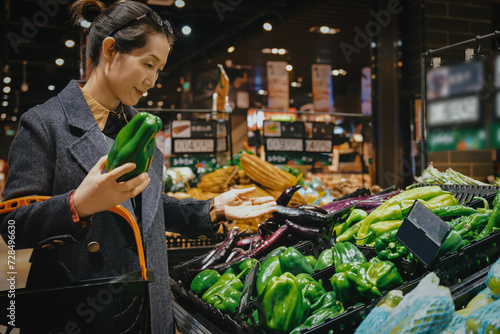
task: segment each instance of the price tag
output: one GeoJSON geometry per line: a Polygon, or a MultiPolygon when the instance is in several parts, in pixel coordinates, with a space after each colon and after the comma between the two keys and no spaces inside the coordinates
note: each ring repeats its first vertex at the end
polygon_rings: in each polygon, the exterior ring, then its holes
{"type": "Polygon", "coordinates": [[[480,122],[480,106],[479,97],[475,95],[469,96],[457,98],[429,103],[428,110],[427,123],[429,127],[436,127],[449,126],[458,127],[465,124],[474,124],[480,122]]]}
{"type": "Polygon", "coordinates": [[[303,151],[303,139],[283,138],[265,138],[265,143],[266,151],[284,151],[299,152],[303,151]]]}
{"type": "Polygon", "coordinates": [[[173,154],[184,153],[213,153],[215,150],[215,139],[174,139],[173,142],[173,154]]]}
{"type": "Polygon", "coordinates": [[[309,139],[306,139],[305,142],[305,151],[308,152],[331,152],[333,148],[332,140],[309,139]]]}

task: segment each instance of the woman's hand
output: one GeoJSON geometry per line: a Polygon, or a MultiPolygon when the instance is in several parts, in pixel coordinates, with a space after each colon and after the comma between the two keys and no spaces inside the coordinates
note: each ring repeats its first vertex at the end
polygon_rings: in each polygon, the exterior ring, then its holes
{"type": "Polygon", "coordinates": [[[103,156],[89,172],[75,192],[74,197],[74,206],[80,218],[87,217],[95,213],[107,210],[123,202],[128,199],[136,196],[146,188],[150,181],[150,179],[147,173],[143,173],[130,180],[118,183],[115,181],[121,176],[135,169],[135,163],[127,163],[107,173],[102,173],[105,167],[107,156],[103,156]]]}
{"type": "Polygon", "coordinates": [[[256,190],[255,186],[243,189],[233,189],[218,196],[213,200],[216,207],[216,210],[223,211],[227,220],[255,218],[275,211],[276,207],[276,203],[273,197],[270,196],[254,198],[248,198],[243,195],[250,194],[256,190]]]}

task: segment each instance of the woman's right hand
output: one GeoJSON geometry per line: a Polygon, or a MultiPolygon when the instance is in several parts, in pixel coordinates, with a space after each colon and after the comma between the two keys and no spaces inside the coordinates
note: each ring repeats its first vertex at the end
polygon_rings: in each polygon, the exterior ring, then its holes
{"type": "Polygon", "coordinates": [[[97,212],[108,210],[130,198],[134,197],[143,191],[149,183],[150,179],[147,173],[143,173],[132,179],[127,181],[117,183],[116,180],[121,176],[135,169],[135,163],[127,163],[107,173],[103,173],[106,164],[107,156],[103,156],[89,172],[75,192],[74,197],[74,206],[81,220],[97,212]]]}

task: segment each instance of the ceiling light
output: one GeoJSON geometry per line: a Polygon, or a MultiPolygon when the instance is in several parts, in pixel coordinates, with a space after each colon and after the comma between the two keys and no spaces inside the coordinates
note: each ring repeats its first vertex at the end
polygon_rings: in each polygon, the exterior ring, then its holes
{"type": "Polygon", "coordinates": [[[272,50],[271,48],[271,53],[274,54],[278,54],[278,48],[273,48],[272,50]]]}
{"type": "Polygon", "coordinates": [[[17,121],[17,117],[16,116],[12,116],[11,119],[11,121],[15,121],[13,122],[17,121]]]}
{"type": "Polygon", "coordinates": [[[7,102],[9,101],[3,101],[2,104],[3,107],[7,107],[9,103],[7,102]]]}
{"type": "Polygon", "coordinates": [[[295,88],[301,87],[301,83],[295,82],[291,82],[291,86],[295,88]]]}
{"type": "Polygon", "coordinates": [[[163,101],[158,101],[157,105],[159,106],[157,107],[161,107],[165,104],[164,103],[163,101]]]}
{"type": "Polygon", "coordinates": [[[278,51],[278,54],[283,55],[286,53],[286,50],[282,48],[281,47],[278,51]]]}
{"type": "Polygon", "coordinates": [[[235,51],[235,47],[234,46],[230,46],[227,50],[228,53],[231,53],[235,51]]]}
{"type": "Polygon", "coordinates": [[[264,90],[262,89],[258,91],[258,94],[261,95],[265,95],[268,93],[264,90]]]}
{"type": "Polygon", "coordinates": [[[64,63],[64,59],[60,58],[59,58],[55,60],[55,62],[58,66],[62,66],[64,63]]]}
{"type": "Polygon", "coordinates": [[[333,70],[332,71],[332,75],[334,76],[338,76],[339,74],[339,70],[335,69],[333,70]]]}
{"type": "Polygon", "coordinates": [[[178,92],[182,92],[182,87],[179,87],[175,90],[178,92]]]}
{"type": "Polygon", "coordinates": [[[5,86],[3,90],[3,92],[7,94],[10,93],[11,89],[9,86],[5,86]]]}
{"type": "Polygon", "coordinates": [[[175,2],[175,6],[179,8],[183,8],[185,6],[185,2],[182,0],[176,0],[175,2]]]}
{"type": "Polygon", "coordinates": [[[48,88],[49,91],[51,91],[55,90],[55,86],[53,85],[49,85],[48,88]]]}
{"type": "Polygon", "coordinates": [[[148,92],[144,92],[146,93],[143,93],[143,97],[144,97],[148,96],[148,92]]]}
{"type": "Polygon", "coordinates": [[[286,70],[288,71],[292,71],[293,70],[293,66],[289,64],[287,65],[286,66],[286,70]]]}
{"type": "Polygon", "coordinates": [[[72,40],[66,40],[65,42],[65,46],[69,48],[71,48],[75,46],[75,42],[72,40]]]}
{"type": "Polygon", "coordinates": [[[324,34],[336,34],[340,32],[340,29],[333,28],[326,26],[314,26],[309,28],[309,32],[314,32],[324,34]]]}
{"type": "Polygon", "coordinates": [[[153,101],[149,100],[147,103],[148,106],[153,106],[153,101]]]}
{"type": "Polygon", "coordinates": [[[184,35],[188,35],[190,34],[192,30],[191,30],[190,26],[186,26],[188,25],[184,26],[183,26],[181,30],[184,35]]]}
{"type": "Polygon", "coordinates": [[[263,24],[263,26],[264,30],[269,31],[271,31],[273,27],[272,26],[269,22],[267,22],[263,24]]]}
{"type": "Polygon", "coordinates": [[[91,25],[91,23],[87,21],[82,19],[80,22],[80,25],[84,28],[89,28],[91,25]]]}
{"type": "Polygon", "coordinates": [[[0,120],[1,118],[2,120],[6,118],[7,114],[6,116],[6,113],[2,113],[0,116],[0,120]]]}
{"type": "Polygon", "coordinates": [[[5,84],[9,84],[11,82],[11,78],[9,77],[5,77],[3,81],[5,84]]]}

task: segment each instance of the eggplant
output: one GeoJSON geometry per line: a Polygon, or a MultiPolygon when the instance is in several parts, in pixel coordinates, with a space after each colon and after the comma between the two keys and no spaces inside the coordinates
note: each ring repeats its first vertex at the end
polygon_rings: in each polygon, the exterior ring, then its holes
{"type": "Polygon", "coordinates": [[[225,257],[228,250],[232,249],[236,241],[236,237],[239,231],[239,226],[234,226],[228,233],[225,240],[217,247],[214,252],[210,252],[206,257],[202,259],[201,264],[202,264],[201,268],[202,270],[206,269],[210,266],[222,261],[225,257]]]}
{"type": "Polygon", "coordinates": [[[247,248],[258,243],[258,242],[262,241],[262,236],[260,235],[254,235],[256,236],[251,236],[246,238],[240,239],[236,244],[237,247],[243,247],[247,248]]]}
{"type": "Polygon", "coordinates": [[[305,226],[297,224],[287,219],[285,219],[285,224],[289,226],[291,230],[291,233],[296,234],[301,237],[310,240],[316,240],[318,237],[320,233],[320,228],[317,227],[305,226]]]}
{"type": "Polygon", "coordinates": [[[329,216],[325,214],[314,211],[308,210],[304,210],[296,208],[277,205],[276,210],[273,214],[273,216],[280,220],[285,221],[286,218],[297,224],[308,226],[321,227],[325,225],[329,216]]]}
{"type": "Polygon", "coordinates": [[[295,192],[301,188],[301,186],[299,185],[293,185],[295,186],[291,186],[284,190],[278,198],[277,197],[276,203],[279,205],[287,206],[289,203],[295,192]]]}
{"type": "Polygon", "coordinates": [[[295,208],[303,210],[308,210],[313,211],[324,214],[328,214],[328,211],[323,208],[322,207],[311,204],[303,204],[295,206],[295,208]]]}

